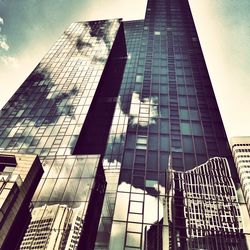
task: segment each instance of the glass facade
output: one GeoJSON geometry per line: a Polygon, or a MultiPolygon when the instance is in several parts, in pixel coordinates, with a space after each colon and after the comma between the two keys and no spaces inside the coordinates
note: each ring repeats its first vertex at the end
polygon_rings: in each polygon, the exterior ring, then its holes
{"type": "Polygon", "coordinates": [[[26,152],[35,153],[44,158],[48,156],[65,155],[71,155],[75,149],[76,143],[97,89],[98,84],[105,73],[105,65],[107,61],[120,26],[120,20],[112,20],[108,21],[96,21],[85,23],[73,23],[57,41],[36,68],[4,107],[1,111],[1,141],[0,149],[12,152],[26,152]]]}
{"type": "MultiPolygon", "coordinates": [[[[9,153],[30,153],[39,155],[44,171],[43,175],[32,199],[32,206],[35,211],[44,211],[44,217],[53,206],[66,207],[71,211],[81,208],[81,218],[84,222],[81,230],[89,233],[81,234],[80,241],[74,247],[83,245],[88,249],[93,247],[96,232],[98,225],[106,183],[102,163],[102,151],[105,150],[106,142],[100,147],[89,152],[84,150],[81,142],[90,143],[92,132],[88,138],[82,136],[83,125],[88,124],[91,119],[88,114],[93,110],[100,113],[99,109],[94,107],[99,103],[108,103],[110,96],[105,95],[105,84],[111,84],[115,81],[106,82],[113,71],[112,66],[116,64],[116,71],[113,75],[119,90],[119,76],[125,62],[126,51],[123,28],[119,19],[114,20],[73,23],[61,36],[1,111],[0,122],[0,150],[9,153]]],[[[32,231],[32,240],[29,235],[29,228],[25,239],[22,245],[22,249],[35,249],[42,244],[39,240],[41,239],[40,230],[32,231]]],[[[61,233],[62,228],[57,223],[47,225],[47,230],[55,230],[61,233]]],[[[64,236],[54,249],[63,249],[67,243],[64,236]]],[[[74,230],[74,226],[63,228],[63,232],[70,230],[74,230]]],[[[109,118],[105,117],[100,121],[108,124],[109,118]]],[[[44,219],[41,215],[41,227],[44,219]]],[[[100,134],[105,141],[105,134],[100,134]]],[[[48,246],[44,245],[44,248],[49,248],[49,241],[48,246]]],[[[31,226],[34,219],[31,217],[31,226]]],[[[56,212],[54,219],[58,218],[56,212]]],[[[97,132],[99,127],[95,127],[97,132]]]]}
{"type": "MultiPolygon", "coordinates": [[[[130,75],[133,79],[129,95],[124,98],[125,94],[120,92],[120,106],[116,108],[119,118],[123,118],[125,113],[127,125],[123,131],[122,141],[120,146],[122,158],[113,158],[110,162],[116,162],[116,167],[121,167],[115,200],[109,249],[212,249],[234,248],[245,249],[247,245],[237,243],[249,238],[249,231],[246,227],[247,217],[243,219],[245,227],[234,225],[237,229],[234,233],[228,236],[229,240],[220,241],[217,233],[207,227],[199,228],[199,235],[188,234],[186,230],[189,227],[185,205],[185,193],[178,188],[177,183],[181,181],[177,179],[174,192],[167,192],[166,187],[168,182],[166,173],[169,165],[176,171],[185,173],[207,162],[214,157],[226,158],[231,170],[230,176],[233,180],[238,193],[241,193],[238,179],[214,93],[188,3],[188,1],[177,0],[148,0],[145,19],[142,25],[141,33],[137,35],[138,43],[138,54],[132,52],[133,48],[127,47],[128,53],[128,59],[126,67],[131,63],[129,59],[131,54],[136,56],[136,68],[134,76],[125,71],[124,79],[130,75]],[[120,112],[124,106],[124,100],[131,100],[129,106],[125,112],[120,112]],[[171,209],[176,212],[170,218],[171,209]],[[211,241],[218,242],[211,247],[211,241]],[[202,235],[206,235],[205,239],[200,239],[202,235]],[[172,208],[167,201],[171,200],[172,208]]],[[[229,210],[236,211],[235,216],[239,215],[238,206],[245,211],[245,203],[243,198],[233,201],[233,205],[223,211],[230,214],[229,210]]],[[[133,39],[133,26],[131,21],[127,26],[125,21],[125,34],[127,42],[133,39]]],[[[226,235],[225,225],[231,227],[230,219],[223,227],[218,222],[217,231],[226,235]]],[[[224,197],[228,204],[232,203],[230,191],[224,197]]],[[[107,148],[117,148],[117,141],[113,141],[111,136],[110,142],[114,142],[107,148]]],[[[205,219],[200,218],[200,223],[207,223],[205,219]]],[[[210,201],[215,207],[220,203],[210,201]]],[[[198,183],[202,184],[202,178],[198,177],[198,183]]],[[[120,121],[115,117],[115,125],[120,121]]],[[[207,182],[205,189],[210,189],[207,182]]]]}
{"type": "MultiPolygon", "coordinates": [[[[246,208],[233,160],[195,27],[187,0],[148,0],[145,19],[126,22],[117,19],[72,24],[59,39],[28,78],[1,111],[0,124],[0,150],[16,153],[34,153],[39,155],[43,164],[44,174],[34,195],[32,217],[22,245],[22,249],[31,249],[30,241],[47,249],[49,244],[56,244],[55,249],[75,249],[78,244],[79,249],[158,249],[246,249],[250,231],[246,227],[246,219],[242,215],[246,208]],[[57,229],[53,237],[61,237],[58,243],[52,242],[42,243],[37,236],[34,227],[37,223],[42,229],[44,225],[57,229]],[[63,226],[51,221],[51,215],[55,221],[61,218],[63,226]],[[61,229],[63,234],[57,234],[61,229]]],[[[52,237],[52,233],[43,232],[43,237],[52,237]]]]}
{"type": "Polygon", "coordinates": [[[105,171],[105,175],[107,180],[107,184],[102,213],[98,231],[95,249],[108,249],[114,209],[117,187],[120,171],[126,137],[127,128],[129,119],[129,112],[132,94],[134,89],[134,81],[136,74],[136,69],[138,60],[140,43],[141,39],[143,24],[143,19],[138,21],[132,21],[124,22],[126,45],[128,56],[119,93],[117,100],[107,143],[106,151],[104,155],[103,164],[105,171]]]}
{"type": "MultiPolygon", "coordinates": [[[[186,232],[180,231],[179,237],[177,237],[173,244],[182,248],[187,245],[189,249],[224,249],[225,247],[237,249],[247,249],[244,235],[239,201],[237,195],[236,189],[231,176],[227,159],[225,158],[214,157],[205,163],[190,170],[184,172],[172,171],[172,189],[175,203],[181,198],[183,201],[185,224],[186,232]]],[[[178,210],[174,208],[177,206],[172,202],[172,218],[177,217],[178,210]]],[[[176,225],[173,223],[170,228],[171,233],[175,236],[175,231],[176,225]]]]}

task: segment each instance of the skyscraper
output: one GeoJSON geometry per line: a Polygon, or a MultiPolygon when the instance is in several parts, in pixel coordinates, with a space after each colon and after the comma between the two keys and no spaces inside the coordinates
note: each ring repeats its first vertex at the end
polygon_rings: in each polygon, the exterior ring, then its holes
{"type": "MultiPolygon", "coordinates": [[[[59,204],[74,209],[84,206],[82,215],[83,225],[82,229],[85,233],[81,235],[79,245],[84,244],[84,248],[92,248],[95,241],[106,183],[102,165],[103,152],[106,145],[105,138],[107,138],[112,116],[108,110],[113,110],[117,93],[125,62],[126,51],[123,28],[119,19],[114,20],[86,22],[82,23],[73,23],[62,35],[31,74],[1,111],[0,126],[1,133],[0,148],[9,153],[31,153],[39,155],[43,165],[44,173],[32,200],[32,205],[36,210],[42,207],[59,204]],[[108,91],[110,84],[112,89],[108,91]],[[87,133],[82,133],[87,129],[87,133]]],[[[28,248],[33,247],[36,241],[32,241],[28,248]]]]}
{"type": "MultiPolygon", "coordinates": [[[[174,174],[178,184],[176,185],[176,181],[172,181],[173,190],[177,192],[173,196],[183,200],[185,224],[186,232],[184,233],[187,239],[184,243],[173,240],[173,244],[181,246],[182,249],[185,242],[189,249],[222,249],[234,247],[234,248],[245,249],[246,245],[243,233],[243,229],[242,220],[240,212],[240,206],[237,195],[236,189],[232,180],[227,160],[226,158],[213,157],[207,162],[190,170],[183,172],[176,171],[174,174]]],[[[174,216],[179,212],[175,210],[176,206],[174,203],[172,209],[174,216]]]]}
{"type": "MultiPolygon", "coordinates": [[[[184,202],[186,200],[182,189],[178,191],[178,184],[182,182],[175,177],[175,192],[166,196],[166,185],[166,170],[170,164],[174,171],[186,172],[208,162],[215,157],[222,159],[226,158],[231,172],[227,178],[232,178],[237,192],[240,191],[238,179],[223,125],[194,24],[188,2],[184,0],[149,0],[147,5],[145,21],[124,23],[128,57],[118,102],[115,112],[105,156],[105,169],[117,167],[120,171],[115,203],[112,192],[106,193],[103,215],[105,219],[100,224],[99,231],[101,235],[111,227],[110,240],[107,240],[108,234],[96,243],[96,248],[123,249],[160,249],[165,247],[165,239],[169,238],[169,248],[186,249],[193,249],[187,244],[192,239],[197,242],[197,249],[202,248],[209,249],[209,243],[206,247],[199,239],[204,235],[215,243],[215,248],[228,247],[237,247],[244,250],[245,244],[237,246],[237,242],[244,241],[243,231],[248,236],[249,232],[245,227],[242,231],[240,222],[236,232],[228,236],[235,239],[229,245],[227,240],[222,246],[217,233],[227,234],[220,223],[217,227],[217,232],[209,233],[206,226],[209,222],[203,218],[204,228],[200,227],[198,235],[188,235],[184,202]],[[172,210],[176,212],[172,215],[167,204],[176,204],[172,210]],[[172,230],[170,237],[165,235],[172,230]],[[173,218],[168,222],[165,218],[173,218]],[[109,211],[110,220],[107,215],[109,211]]],[[[239,204],[244,204],[244,200],[236,199],[234,204],[237,211],[239,204]]],[[[216,197],[214,206],[219,206],[219,201],[216,197]]],[[[229,219],[224,226],[231,228],[229,219]]],[[[202,185],[202,174],[197,178],[202,185]]]]}
{"type": "Polygon", "coordinates": [[[249,135],[244,137],[235,137],[231,138],[230,142],[232,150],[233,155],[237,169],[237,170],[240,180],[243,192],[247,205],[249,213],[250,213],[250,139],[249,135]]]}
{"type": "Polygon", "coordinates": [[[38,250],[39,248],[46,249],[66,249],[70,250],[75,249],[78,245],[83,226],[83,220],[84,206],[74,209],[70,208],[65,205],[60,205],[56,204],[49,206],[45,205],[41,207],[34,208],[32,212],[32,218],[28,228],[22,242],[20,249],[30,249],[34,245],[38,250]]]}
{"type": "MultiPolygon", "coordinates": [[[[250,232],[246,231],[240,209],[246,204],[236,196],[240,190],[238,178],[227,139],[187,0],[148,0],[145,19],[123,23],[119,19],[72,24],[59,39],[24,83],[5,106],[1,112],[0,122],[1,142],[0,148],[10,152],[37,153],[41,158],[45,172],[33,197],[34,212],[55,207],[69,211],[87,205],[82,217],[82,230],[79,242],[79,249],[211,249],[211,243],[214,249],[232,248],[245,249],[245,240],[250,232]],[[103,168],[106,176],[106,183],[103,176],[103,168]]],[[[22,246],[35,247],[29,243],[29,232],[32,228],[32,219],[22,246]]],[[[74,235],[73,228],[69,234],[74,235]]]]}

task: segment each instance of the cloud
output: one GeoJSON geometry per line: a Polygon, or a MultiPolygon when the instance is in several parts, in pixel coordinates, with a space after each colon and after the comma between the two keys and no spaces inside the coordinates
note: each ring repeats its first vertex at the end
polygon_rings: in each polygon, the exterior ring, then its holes
{"type": "Polygon", "coordinates": [[[11,56],[1,56],[0,59],[6,66],[15,67],[13,68],[18,68],[20,66],[16,58],[11,56]]]}
{"type": "Polygon", "coordinates": [[[0,34],[0,49],[2,49],[6,51],[10,50],[9,49],[9,46],[7,42],[7,38],[6,35],[4,35],[0,34]]]}
{"type": "MultiPolygon", "coordinates": [[[[7,38],[6,35],[2,34],[1,33],[1,26],[0,27],[0,51],[3,50],[7,51],[9,50],[9,46],[7,42],[7,38]]],[[[0,25],[2,25],[4,24],[4,22],[2,17],[0,17],[0,25]]]]}
{"type": "Polygon", "coordinates": [[[135,92],[133,92],[132,97],[132,103],[130,109],[130,113],[132,124],[138,124],[143,127],[149,126],[151,124],[155,124],[155,120],[158,116],[157,103],[158,101],[156,97],[149,97],[141,99],[139,94],[135,92]],[[140,109],[145,109],[144,114],[140,113],[140,109]]]}

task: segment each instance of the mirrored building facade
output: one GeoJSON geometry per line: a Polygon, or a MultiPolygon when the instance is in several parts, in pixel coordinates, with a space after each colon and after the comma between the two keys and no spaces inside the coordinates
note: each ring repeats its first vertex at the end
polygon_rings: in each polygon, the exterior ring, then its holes
{"type": "MultiPolygon", "coordinates": [[[[74,244],[72,248],[89,249],[93,248],[100,217],[106,184],[102,163],[103,155],[106,146],[106,142],[112,117],[112,112],[118,92],[126,57],[126,51],[123,26],[118,18],[114,20],[73,23],[61,36],[42,60],[1,111],[0,120],[0,148],[6,153],[30,153],[38,155],[42,163],[44,173],[33,196],[31,205],[34,211],[44,211],[40,217],[41,224],[37,223],[36,228],[43,227],[43,223],[52,206],[67,207],[71,212],[81,208],[81,219],[83,223],[78,244],[74,244]],[[88,128],[88,137],[83,133],[88,128]],[[113,89],[111,92],[107,91],[111,85],[113,89]],[[102,108],[111,111],[105,113],[102,108]],[[95,141],[92,136],[96,136],[95,141]]],[[[40,230],[32,231],[32,238],[29,234],[30,226],[22,245],[22,249],[36,249],[40,246],[44,249],[51,249],[50,232],[44,232],[40,236],[40,230]],[[43,244],[41,238],[47,236],[43,244]]],[[[66,230],[68,235],[74,237],[74,226],[61,227],[57,222],[46,225],[48,231],[55,230],[59,236],[66,230]]],[[[56,248],[62,249],[69,243],[58,241],[56,248]]],[[[31,227],[35,219],[31,217],[31,227]]]]}
{"type": "Polygon", "coordinates": [[[111,20],[74,23],[69,27],[45,56],[40,63],[1,111],[0,122],[0,148],[9,152],[32,153],[38,154],[43,164],[44,173],[32,200],[33,210],[31,221],[22,244],[22,249],[29,249],[33,247],[31,237],[45,250],[50,242],[49,238],[51,234],[44,232],[47,238],[46,243],[41,243],[32,224],[36,223],[43,228],[43,223],[47,222],[61,239],[57,246],[59,250],[69,247],[81,249],[127,249],[246,249],[250,232],[246,225],[249,220],[247,216],[245,203],[219,111],[189,6],[188,0],[148,0],[145,19],[125,22],[118,19],[111,20]],[[81,211],[76,240],[70,245],[71,240],[76,233],[73,226],[73,211],[81,211]],[[64,226],[46,221],[50,210],[58,220],[61,215],[64,226]],[[68,211],[63,215],[54,211],[68,211]]]}
{"type": "MultiPolygon", "coordinates": [[[[245,249],[247,248],[243,232],[242,218],[240,210],[240,206],[235,186],[232,179],[228,163],[226,158],[213,157],[205,163],[190,170],[184,172],[174,171],[171,173],[174,175],[172,183],[174,202],[181,198],[183,199],[184,213],[187,243],[188,249],[217,249],[232,248],[245,249]]],[[[172,203],[172,212],[174,218],[178,210],[175,210],[175,203],[172,203]]],[[[175,246],[181,246],[183,242],[177,238],[178,239],[174,242],[175,246]]],[[[174,236],[175,231],[172,232],[174,236]]],[[[173,223],[173,229],[175,226],[173,223]]]]}
{"type": "MultiPolygon", "coordinates": [[[[133,73],[132,90],[129,94],[129,99],[125,94],[121,95],[120,100],[116,110],[122,117],[126,116],[126,131],[123,131],[120,145],[123,149],[121,161],[118,157],[111,161],[118,162],[116,166],[121,165],[121,169],[118,183],[109,245],[109,249],[212,249],[246,249],[246,244],[236,244],[249,238],[249,230],[247,226],[250,217],[241,218],[239,222],[243,221],[243,226],[238,222],[239,213],[244,217],[246,208],[240,187],[238,178],[213,90],[189,6],[188,1],[178,0],[148,0],[145,18],[140,33],[136,30],[132,31],[132,23],[125,25],[127,44],[132,36],[137,33],[137,40],[133,44],[139,48],[138,54],[128,47],[128,56],[124,77],[124,82],[128,74],[126,71],[129,64],[136,60],[136,69],[133,73]],[[184,173],[210,161],[213,157],[226,158],[229,165],[230,175],[235,185],[234,195],[236,190],[240,198],[230,200],[231,192],[223,193],[224,183],[215,196],[216,203],[210,198],[214,195],[209,194],[209,185],[203,189],[205,201],[197,196],[197,202],[210,204],[208,210],[218,206],[219,199],[216,195],[225,195],[225,207],[231,207],[220,211],[228,216],[234,214],[236,223],[236,230],[229,237],[233,240],[220,241],[218,235],[208,228],[209,220],[198,216],[199,212],[204,213],[202,205],[196,213],[197,219],[206,226],[200,228],[196,235],[187,233],[190,225],[192,206],[187,208],[184,189],[176,184],[181,183],[177,178],[174,192],[167,191],[168,184],[167,169],[171,166],[173,170],[184,173]],[[130,100],[129,108],[124,109],[123,96],[130,100]],[[212,246],[211,242],[218,242],[212,246]]],[[[118,147],[116,142],[112,141],[115,135],[110,135],[111,147],[108,143],[106,154],[118,147]]],[[[223,236],[226,230],[218,222],[217,229],[223,236]]],[[[195,185],[204,185],[202,172],[195,185]]],[[[231,222],[229,218],[224,227],[232,228],[231,222]]],[[[117,118],[114,118],[114,124],[111,129],[117,127],[117,118]]],[[[215,177],[214,181],[218,178],[224,179],[221,174],[213,171],[219,175],[215,177]]]]}

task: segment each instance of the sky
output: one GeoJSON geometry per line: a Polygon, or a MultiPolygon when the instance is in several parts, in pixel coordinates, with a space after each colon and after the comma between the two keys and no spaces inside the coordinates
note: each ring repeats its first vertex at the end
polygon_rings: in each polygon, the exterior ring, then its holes
{"type": "MultiPolygon", "coordinates": [[[[146,0],[59,0],[55,1],[47,0],[0,0],[0,109],[4,105],[35,67],[52,45],[72,22],[113,18],[121,18],[125,20],[144,19],[146,0]]],[[[189,0],[204,55],[224,124],[228,137],[250,135],[250,116],[248,111],[250,104],[250,0],[189,0]]]]}

